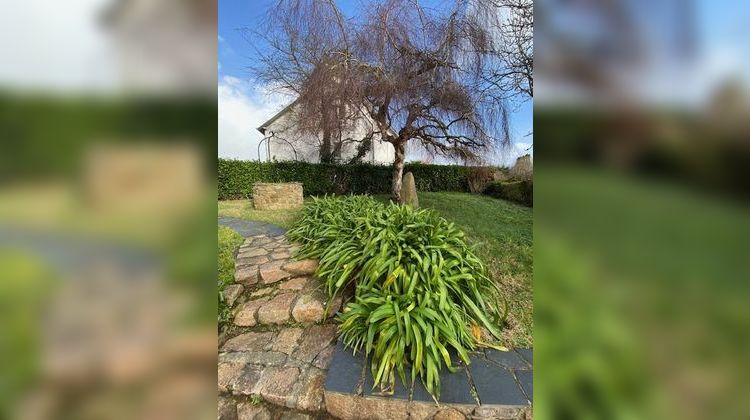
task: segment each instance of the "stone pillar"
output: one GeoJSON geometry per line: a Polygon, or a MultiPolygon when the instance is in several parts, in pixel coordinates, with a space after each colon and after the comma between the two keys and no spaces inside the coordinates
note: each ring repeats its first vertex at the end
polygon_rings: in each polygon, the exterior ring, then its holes
{"type": "Polygon", "coordinates": [[[262,210],[272,210],[293,209],[301,207],[303,203],[303,188],[301,183],[295,182],[290,183],[255,183],[253,187],[253,204],[255,209],[262,210]]]}
{"type": "Polygon", "coordinates": [[[418,199],[415,182],[414,176],[411,172],[407,172],[403,177],[403,180],[401,190],[401,199],[403,203],[411,206],[415,208],[419,207],[418,199]]]}

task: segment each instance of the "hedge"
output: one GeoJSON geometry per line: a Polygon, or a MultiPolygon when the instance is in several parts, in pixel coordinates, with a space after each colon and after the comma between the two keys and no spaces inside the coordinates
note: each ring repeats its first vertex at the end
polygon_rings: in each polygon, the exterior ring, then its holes
{"type": "Polygon", "coordinates": [[[530,180],[523,180],[521,181],[502,182],[498,181],[489,183],[484,192],[484,194],[497,198],[505,199],[511,201],[528,206],[533,206],[533,182],[530,180]]]}
{"type": "MultiPolygon", "coordinates": [[[[218,159],[218,196],[219,200],[249,198],[252,194],[252,187],[255,182],[302,182],[305,195],[346,194],[390,194],[392,166],[365,164],[344,165],[297,162],[264,162],[218,159]]],[[[417,191],[444,191],[469,192],[468,178],[470,167],[451,165],[407,164],[404,171],[414,173],[417,191]]]]}

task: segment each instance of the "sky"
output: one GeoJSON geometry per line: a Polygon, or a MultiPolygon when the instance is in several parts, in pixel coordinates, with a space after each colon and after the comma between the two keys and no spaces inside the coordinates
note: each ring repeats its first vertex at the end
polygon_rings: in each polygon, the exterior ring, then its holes
{"type": "Polygon", "coordinates": [[[55,92],[110,92],[117,88],[117,74],[112,45],[103,30],[100,16],[113,0],[70,0],[64,1],[44,0],[0,1],[0,88],[12,87],[18,89],[41,90],[55,92]]]}
{"type": "MultiPolygon", "coordinates": [[[[101,25],[101,12],[116,0],[71,0],[64,2],[52,0],[18,0],[0,2],[0,90],[11,88],[41,91],[88,92],[93,91],[116,95],[119,88],[118,69],[113,59],[118,55],[111,38],[101,25]]],[[[253,47],[239,34],[238,29],[257,25],[272,0],[218,0],[218,68],[219,133],[218,146],[220,157],[257,158],[257,144],[261,134],[254,129],[292,99],[267,96],[263,89],[253,85],[246,68],[253,62],[253,47]]],[[[750,24],[750,0],[697,0],[694,11],[698,55],[694,83],[680,87],[709,86],[730,76],[737,77],[750,85],[750,24]]],[[[532,130],[532,104],[528,103],[512,114],[512,134],[517,149],[525,149],[532,139],[524,136],[532,130]]],[[[621,0],[630,2],[646,15],[653,15],[655,0],[621,0]]],[[[359,0],[341,1],[345,13],[350,13],[359,0]]],[[[682,2],[686,0],[657,0],[661,2],[682,2]]],[[[669,70],[664,77],[673,77],[669,70]]]]}
{"type": "MultiPolygon", "coordinates": [[[[258,159],[258,142],[264,137],[255,129],[294,99],[268,93],[263,87],[254,83],[247,67],[253,62],[255,51],[251,43],[241,32],[241,28],[252,28],[261,22],[267,9],[273,0],[246,1],[236,0],[219,0],[218,53],[218,80],[219,128],[218,151],[219,157],[241,159],[258,159]]],[[[533,153],[532,146],[533,107],[531,100],[510,110],[511,139],[512,143],[506,150],[499,151],[490,161],[495,164],[512,165],[518,156],[528,153],[533,153]]],[[[344,14],[352,15],[357,1],[337,1],[344,14]]],[[[407,160],[421,160],[425,157],[413,150],[407,150],[407,160]]],[[[433,0],[438,6],[446,0],[433,0]]]]}
{"type": "MultiPolygon", "coordinates": [[[[750,46],[747,42],[750,31],[750,2],[746,0],[620,0],[609,2],[552,0],[545,2],[549,7],[547,33],[556,36],[562,34],[596,61],[600,70],[608,73],[626,89],[629,98],[651,107],[675,107],[699,109],[706,105],[717,88],[731,79],[743,81],[747,88],[750,84],[750,46]],[[625,40],[620,33],[615,32],[612,22],[605,20],[591,7],[592,3],[602,5],[607,4],[617,7],[630,15],[635,34],[633,43],[625,43],[626,47],[636,46],[637,50],[618,50],[617,42],[625,40]]],[[[536,105],[551,103],[559,105],[574,103],[581,99],[586,103],[587,93],[561,82],[555,82],[554,76],[548,78],[536,77],[536,105]]],[[[537,43],[541,37],[538,30],[537,43]]]]}

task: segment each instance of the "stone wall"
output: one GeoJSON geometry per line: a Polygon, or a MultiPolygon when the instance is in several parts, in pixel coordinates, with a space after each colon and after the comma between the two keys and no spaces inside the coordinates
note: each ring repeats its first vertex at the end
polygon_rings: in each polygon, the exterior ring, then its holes
{"type": "Polygon", "coordinates": [[[260,210],[269,210],[292,209],[301,207],[303,203],[303,187],[301,183],[295,182],[291,183],[255,183],[253,187],[253,200],[254,208],[260,210]]]}

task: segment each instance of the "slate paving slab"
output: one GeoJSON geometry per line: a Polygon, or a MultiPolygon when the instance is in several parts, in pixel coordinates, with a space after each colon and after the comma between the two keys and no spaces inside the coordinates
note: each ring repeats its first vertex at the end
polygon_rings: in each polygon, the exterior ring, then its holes
{"type": "Polygon", "coordinates": [[[515,371],[516,377],[522,388],[524,392],[530,401],[533,401],[533,373],[530,371],[515,371]]]}
{"type": "MultiPolygon", "coordinates": [[[[440,403],[455,404],[472,404],[477,403],[472,394],[472,387],[465,369],[465,367],[461,367],[458,372],[451,372],[446,369],[440,374],[441,386],[441,391],[439,399],[440,403]]],[[[425,387],[419,379],[417,379],[413,394],[413,400],[424,401],[429,402],[433,400],[425,387]]]]}
{"type": "Polygon", "coordinates": [[[533,365],[533,353],[531,349],[528,349],[521,348],[517,349],[513,349],[515,351],[521,355],[530,365],[533,365]]]}
{"type": "Polygon", "coordinates": [[[531,369],[531,364],[526,359],[522,357],[520,353],[512,350],[510,351],[500,351],[493,349],[486,349],[485,354],[486,358],[491,361],[498,364],[503,367],[509,369],[531,369]]]}
{"type": "MultiPolygon", "coordinates": [[[[471,364],[467,367],[461,365],[455,373],[443,368],[441,375],[441,394],[439,399],[442,410],[445,406],[452,407],[457,412],[469,417],[476,409],[479,417],[487,415],[493,418],[515,418],[530,408],[532,368],[518,353],[511,351],[501,355],[491,355],[496,359],[504,363],[507,367],[488,359],[484,352],[471,355],[471,364]]],[[[335,411],[334,415],[343,413],[342,406],[356,406],[356,412],[364,418],[379,418],[379,413],[363,412],[376,406],[378,410],[397,410],[405,407],[410,418],[428,418],[436,413],[438,409],[433,399],[419,379],[416,380],[413,389],[410,383],[410,373],[407,368],[407,386],[397,377],[392,396],[381,393],[379,388],[372,389],[373,383],[369,362],[360,351],[355,356],[340,340],[336,345],[333,358],[325,384],[326,398],[336,405],[330,409],[335,411]],[[409,403],[402,407],[400,401],[409,403]]]]}
{"type": "Polygon", "coordinates": [[[340,340],[336,342],[332,365],[329,369],[329,374],[326,379],[325,385],[324,389],[345,394],[351,394],[355,393],[362,378],[363,362],[364,357],[361,352],[354,355],[350,349],[345,348],[344,344],[340,340]]]}
{"type": "Polygon", "coordinates": [[[479,399],[482,405],[486,404],[501,405],[527,405],[528,401],[515,379],[512,372],[489,362],[479,359],[474,359],[468,368],[479,399]]]}
{"type": "Polygon", "coordinates": [[[363,395],[370,396],[383,396],[398,399],[408,400],[412,392],[410,381],[411,381],[411,372],[409,368],[405,369],[405,374],[407,381],[407,386],[402,383],[401,378],[396,374],[397,377],[392,390],[385,390],[391,392],[390,394],[384,392],[378,387],[373,387],[374,382],[371,370],[370,369],[370,363],[368,359],[368,362],[363,364],[366,368],[364,374],[364,378],[363,395]]]}

